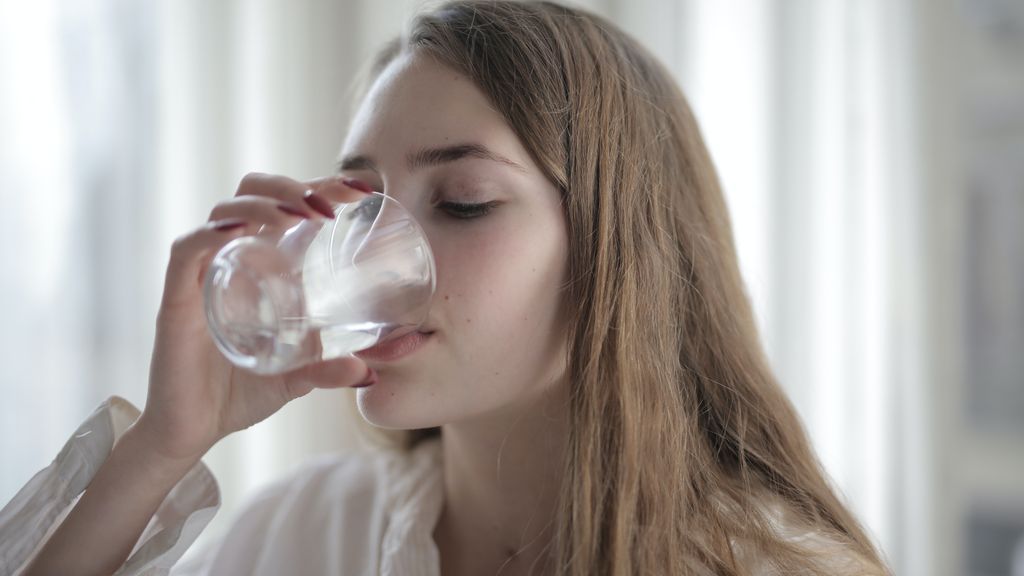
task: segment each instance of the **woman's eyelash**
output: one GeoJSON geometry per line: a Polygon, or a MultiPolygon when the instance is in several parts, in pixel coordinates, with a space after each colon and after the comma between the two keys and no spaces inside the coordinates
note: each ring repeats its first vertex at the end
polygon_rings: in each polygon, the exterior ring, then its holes
{"type": "Polygon", "coordinates": [[[461,219],[468,219],[480,217],[489,213],[496,204],[496,202],[490,202],[474,204],[469,203],[442,202],[437,206],[453,217],[461,219]]]}

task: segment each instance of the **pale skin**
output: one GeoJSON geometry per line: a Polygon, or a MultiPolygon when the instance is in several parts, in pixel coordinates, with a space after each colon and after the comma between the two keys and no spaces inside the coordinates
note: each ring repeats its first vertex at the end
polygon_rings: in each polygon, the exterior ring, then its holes
{"type": "Polygon", "coordinates": [[[445,504],[434,532],[444,575],[525,574],[542,565],[552,534],[566,433],[565,331],[561,293],[566,277],[568,243],[558,190],[544,176],[503,118],[468,79],[424,56],[405,55],[387,67],[364,100],[342,149],[341,177],[357,178],[399,200],[419,221],[431,243],[437,266],[437,293],[423,330],[432,332],[424,345],[412,354],[390,361],[364,361],[350,356],[277,377],[258,377],[234,368],[221,357],[207,335],[200,291],[201,274],[215,250],[235,237],[253,233],[263,224],[285,225],[301,218],[323,218],[303,196],[308,189],[336,203],[358,199],[362,193],[342,184],[337,176],[305,183],[278,176],[252,175],[243,180],[234,198],[216,205],[209,223],[177,240],[172,250],[159,317],[146,408],[97,473],[90,487],[26,574],[106,574],[123,563],[149,518],[174,484],[220,439],[263,419],[317,387],[347,387],[365,381],[370,367],[378,373],[375,384],[358,390],[359,411],[371,424],[392,428],[443,427],[445,504]],[[421,151],[449,149],[428,162],[408,162],[421,151]],[[106,531],[93,530],[102,517],[106,531]],[[487,204],[486,209],[452,205],[487,204]]]}

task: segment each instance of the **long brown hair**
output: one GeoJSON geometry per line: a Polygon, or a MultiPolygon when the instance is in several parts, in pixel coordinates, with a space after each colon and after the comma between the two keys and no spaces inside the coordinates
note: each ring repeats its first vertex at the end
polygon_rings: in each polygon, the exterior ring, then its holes
{"type": "Polygon", "coordinates": [[[717,176],[690,108],[668,71],[633,39],[599,16],[547,2],[455,1],[419,15],[408,33],[381,52],[372,70],[373,76],[404,51],[428,54],[473,80],[514,130],[541,169],[561,191],[569,239],[569,280],[564,299],[569,318],[570,434],[551,570],[559,575],[746,574],[841,574],[844,562],[860,574],[889,574],[871,540],[831,487],[797,415],[775,379],[764,356],[737,263],[730,222],[717,176]]]}

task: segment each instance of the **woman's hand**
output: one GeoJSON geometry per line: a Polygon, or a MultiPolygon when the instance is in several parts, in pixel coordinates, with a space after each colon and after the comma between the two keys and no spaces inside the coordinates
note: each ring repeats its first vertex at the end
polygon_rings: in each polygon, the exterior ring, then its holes
{"type": "Polygon", "coordinates": [[[289,401],[310,392],[314,387],[344,387],[359,383],[367,377],[368,367],[354,356],[320,363],[276,377],[258,376],[236,368],[223,358],[207,332],[201,287],[208,264],[219,249],[234,238],[257,231],[261,225],[288,226],[303,218],[324,218],[332,215],[328,200],[344,202],[360,199],[364,194],[332,178],[303,183],[279,176],[252,174],[242,179],[235,197],[214,207],[207,225],[179,238],[172,249],[159,316],[146,407],[139,419],[120,438],[75,506],[26,569],[25,574],[111,574],[122,565],[159,505],[175,485],[212,445],[228,434],[247,427],[269,416],[289,401]]]}
{"type": "Polygon", "coordinates": [[[333,218],[329,202],[349,202],[361,199],[366,193],[344,185],[340,178],[332,177],[304,183],[280,176],[249,174],[240,181],[235,197],[215,206],[206,225],[181,237],[173,244],[157,326],[146,407],[134,428],[152,450],[173,461],[196,461],[222,437],[257,423],[280,409],[288,402],[309,393],[314,387],[332,388],[356,385],[367,378],[370,370],[360,359],[349,357],[318,363],[280,376],[260,376],[235,367],[222,356],[209,335],[203,305],[202,285],[207,267],[218,250],[236,237],[257,232],[262,225],[290,227],[303,218],[333,218]]]}

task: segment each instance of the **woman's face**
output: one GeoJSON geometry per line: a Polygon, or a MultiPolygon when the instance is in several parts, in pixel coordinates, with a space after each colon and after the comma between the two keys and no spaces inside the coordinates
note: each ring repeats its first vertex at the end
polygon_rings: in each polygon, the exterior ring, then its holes
{"type": "Polygon", "coordinates": [[[379,374],[379,382],[358,391],[359,410],[370,423],[387,428],[418,428],[485,419],[525,407],[553,386],[560,385],[565,371],[565,328],[560,297],[567,271],[567,236],[558,190],[541,172],[507,123],[469,79],[427,57],[408,54],[392,62],[376,81],[355,117],[341,155],[341,174],[360,179],[398,200],[417,218],[427,235],[435,256],[437,276],[436,295],[423,331],[432,332],[423,345],[410,354],[391,361],[366,360],[379,374]]]}

